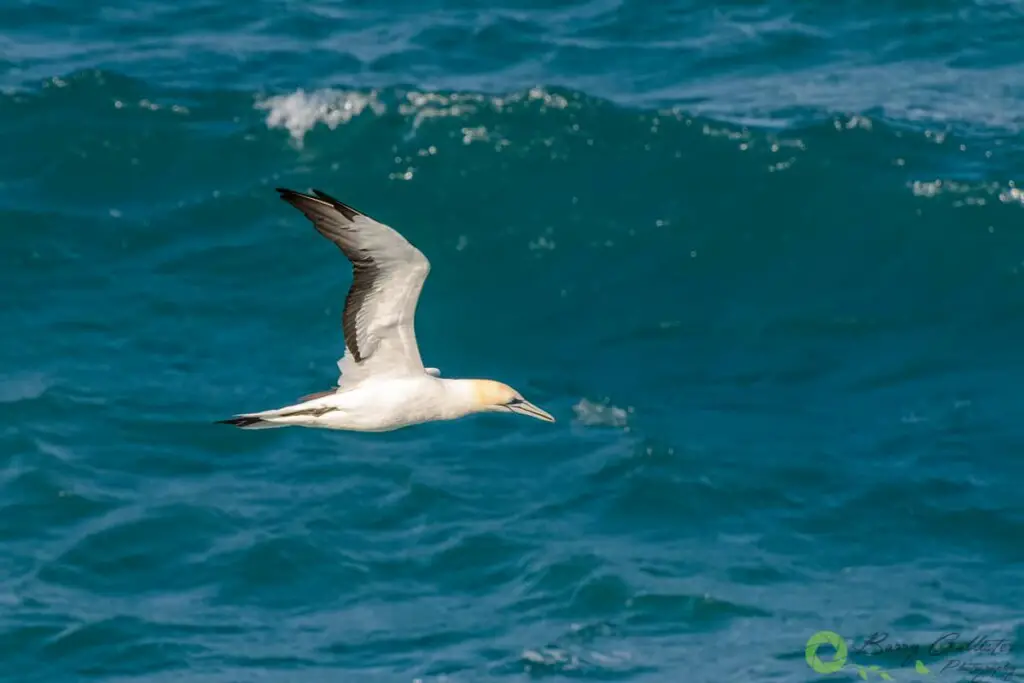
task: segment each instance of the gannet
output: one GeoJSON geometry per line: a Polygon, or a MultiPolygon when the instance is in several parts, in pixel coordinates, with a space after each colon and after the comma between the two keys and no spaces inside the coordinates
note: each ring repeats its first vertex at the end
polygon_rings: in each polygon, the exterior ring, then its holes
{"type": "Polygon", "coordinates": [[[336,388],[301,397],[297,403],[281,408],[237,415],[230,419],[216,421],[246,429],[261,429],[294,426],[366,432],[384,432],[431,421],[450,420],[481,412],[511,412],[554,423],[554,417],[525,399],[519,392],[502,382],[484,379],[441,379],[439,369],[423,367],[414,331],[414,320],[418,299],[431,266],[426,257],[395,230],[316,189],[310,195],[278,187],[281,198],[302,212],[321,235],[332,241],[352,264],[353,279],[345,303],[341,324],[346,349],[337,363],[340,373],[336,388]]]}

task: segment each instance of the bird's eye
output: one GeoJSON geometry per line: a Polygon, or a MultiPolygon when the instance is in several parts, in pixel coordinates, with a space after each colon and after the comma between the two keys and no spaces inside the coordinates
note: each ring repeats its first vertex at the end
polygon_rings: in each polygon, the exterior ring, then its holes
{"type": "Polygon", "coordinates": [[[523,399],[519,398],[514,398],[508,402],[507,405],[516,405],[520,404],[524,402],[523,399]]]}

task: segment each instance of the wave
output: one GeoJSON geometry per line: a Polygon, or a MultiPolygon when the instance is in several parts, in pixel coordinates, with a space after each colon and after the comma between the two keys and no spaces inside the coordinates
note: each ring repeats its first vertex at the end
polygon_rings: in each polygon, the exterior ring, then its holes
{"type": "MultiPolygon", "coordinates": [[[[188,271],[202,258],[217,264],[186,285],[197,291],[213,288],[233,300],[238,266],[257,267],[269,277],[318,278],[277,253],[282,228],[272,187],[284,184],[333,188],[379,218],[420,223],[418,240],[434,260],[452,259],[458,270],[439,269],[436,280],[487,278],[490,258],[520,259],[518,270],[565,298],[602,294],[618,313],[623,337],[652,344],[684,333],[689,315],[731,317],[730,329],[748,324],[760,305],[775,308],[771,330],[831,335],[947,320],[957,305],[999,316],[1024,308],[1014,284],[1024,271],[1024,235],[1017,229],[1024,195],[1012,175],[1024,162],[1024,141],[1015,136],[919,125],[865,114],[820,114],[819,119],[781,129],[744,126],[670,109],[625,107],[575,90],[534,88],[501,95],[404,89],[294,91],[280,94],[165,89],[112,73],[90,71],[52,80],[36,91],[0,95],[0,120],[18,148],[0,162],[0,207],[6,222],[33,230],[5,233],[6,259],[42,253],[39,290],[48,270],[87,260],[106,266],[78,270],[68,298],[121,272],[143,268],[169,278],[188,271]],[[688,316],[667,313],[658,321],[634,312],[637,295],[669,312],[678,310],[677,292],[698,288],[721,294],[711,309],[693,301],[688,316]],[[70,231],[91,230],[92,240],[68,250],[70,231]],[[645,287],[645,281],[676,283],[671,287],[645,287]],[[565,260],[569,254],[590,254],[586,260],[565,260]],[[396,218],[408,206],[415,218],[396,218]]],[[[320,249],[303,234],[288,233],[296,255],[320,249]]],[[[282,319],[299,321],[306,311],[281,310],[282,319]]],[[[600,338],[615,346],[617,334],[603,327],[600,338]]]]}
{"type": "MultiPolygon", "coordinates": [[[[280,94],[164,89],[116,74],[92,71],[52,80],[36,92],[0,94],[0,120],[18,148],[0,162],[0,208],[8,221],[34,230],[5,236],[12,254],[38,252],[45,242],[52,267],[82,259],[123,258],[119,268],[145,267],[170,276],[205,256],[220,265],[195,287],[231,288],[233,263],[252,262],[244,249],[278,242],[280,231],[271,187],[282,184],[335,188],[372,213],[375,206],[414,205],[419,221],[430,225],[433,258],[455,258],[463,279],[487,275],[486,254],[497,255],[513,239],[518,248],[504,255],[525,261],[519,271],[544,279],[564,298],[591,290],[584,265],[566,263],[558,273],[542,264],[565,253],[590,253],[601,262],[614,258],[621,266],[602,275],[625,296],[637,294],[636,272],[688,287],[712,287],[756,307],[765,298],[806,301],[809,288],[851,308],[833,321],[777,318],[774,323],[790,330],[878,325],[877,311],[892,307],[902,320],[927,320],[955,300],[1017,301],[1012,283],[1021,275],[1024,237],[1017,229],[1024,196],[1012,174],[1024,164],[1024,142],[1017,136],[935,127],[863,114],[820,114],[819,119],[781,129],[744,126],[670,109],[625,107],[575,90],[536,88],[500,95],[403,89],[294,91],[280,94]],[[93,230],[93,241],[66,252],[67,230],[93,230]],[[214,237],[202,225],[224,225],[214,237]],[[910,279],[921,285],[909,290],[898,284],[910,279]],[[1012,298],[991,297],[992,288],[1012,298]]],[[[658,323],[639,319],[623,327],[655,344],[659,336],[677,336],[683,319],[671,315],[658,323]]],[[[293,276],[294,270],[270,249],[260,266],[269,275],[293,276]]],[[[110,278],[109,270],[80,271],[80,286],[110,278]]],[[[671,290],[645,291],[671,309],[671,290]]]]}
{"type": "MultiPolygon", "coordinates": [[[[790,177],[790,187],[814,180],[880,184],[903,195],[973,209],[995,205],[1022,206],[1024,196],[1012,175],[1024,160],[1024,144],[1018,136],[951,124],[933,126],[866,112],[841,113],[818,111],[784,127],[747,125],[695,115],[681,108],[628,107],[575,90],[535,87],[502,95],[395,88],[376,90],[325,89],[270,93],[159,88],[112,72],[84,71],[46,81],[36,90],[0,93],[0,124],[17,143],[17,152],[0,161],[0,176],[6,184],[0,195],[6,209],[33,211],[46,204],[43,189],[68,192],[82,210],[114,219],[173,211],[201,211],[204,203],[245,195],[289,173],[338,173],[356,163],[362,175],[394,182],[464,179],[471,173],[487,176],[513,165],[544,163],[541,173],[557,174],[574,206],[589,192],[613,197],[642,178],[693,190],[710,181],[730,194],[745,193],[770,178],[790,177]],[[589,168],[582,182],[574,184],[566,168],[589,168]],[[131,189],[128,197],[115,189],[120,182],[131,189]],[[102,166],[102,178],[89,170],[102,166]]],[[[533,249],[550,249],[558,240],[543,234],[535,236],[533,249]]],[[[654,216],[656,226],[671,219],[654,216]]]]}

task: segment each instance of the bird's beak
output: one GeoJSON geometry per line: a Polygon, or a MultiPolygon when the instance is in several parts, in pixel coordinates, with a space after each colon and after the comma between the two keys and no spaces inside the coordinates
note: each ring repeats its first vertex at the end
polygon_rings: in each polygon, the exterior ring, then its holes
{"type": "Polygon", "coordinates": [[[547,412],[527,401],[523,401],[506,406],[510,411],[515,413],[525,415],[549,422],[555,422],[555,418],[547,412]]]}

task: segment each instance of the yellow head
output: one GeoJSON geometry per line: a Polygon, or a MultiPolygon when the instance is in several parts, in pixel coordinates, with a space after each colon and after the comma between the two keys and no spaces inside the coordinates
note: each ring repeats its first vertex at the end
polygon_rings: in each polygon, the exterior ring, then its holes
{"type": "Polygon", "coordinates": [[[510,412],[525,415],[549,422],[554,422],[556,418],[528,401],[518,392],[508,385],[493,380],[471,380],[472,391],[477,412],[510,412]]]}

